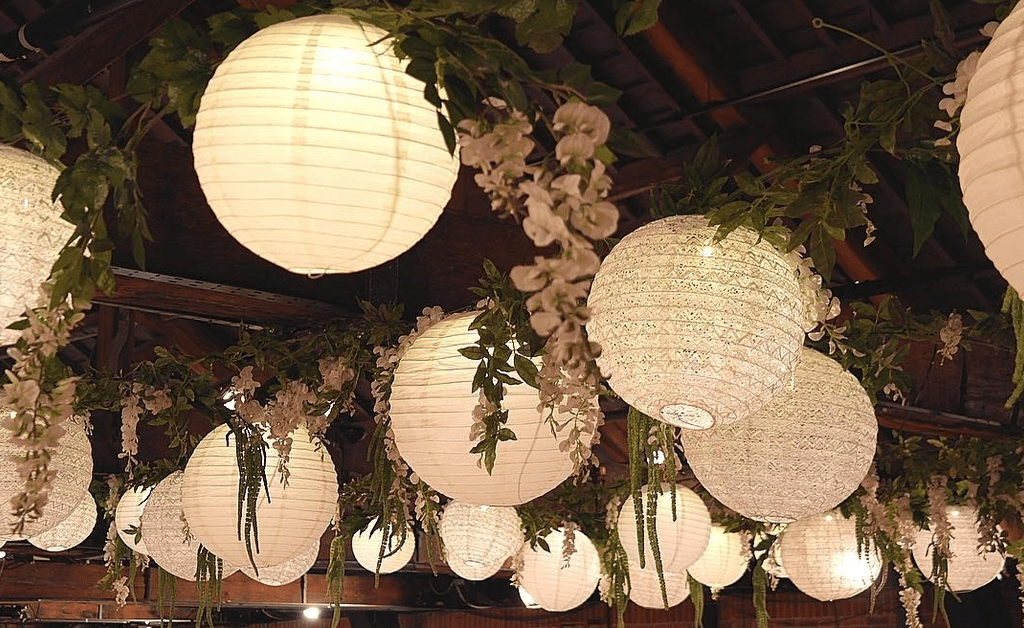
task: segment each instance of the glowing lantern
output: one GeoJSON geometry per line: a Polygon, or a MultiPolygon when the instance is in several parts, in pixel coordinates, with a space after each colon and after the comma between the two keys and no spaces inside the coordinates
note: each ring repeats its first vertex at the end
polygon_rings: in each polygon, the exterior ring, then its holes
{"type": "Polygon", "coordinates": [[[423,98],[423,84],[406,74],[390,48],[386,31],[336,15],[319,15],[279,23],[259,31],[234,49],[218,67],[201,101],[193,141],[195,167],[206,198],[221,224],[242,244],[261,257],[294,272],[310,274],[360,271],[387,262],[410,248],[433,226],[448,200],[458,171],[458,162],[449,154],[437,125],[437,110],[423,98]]]}
{"type": "Polygon", "coordinates": [[[261,567],[258,575],[250,565],[245,565],[240,570],[249,577],[267,586],[282,586],[298,579],[313,567],[319,555],[320,543],[318,539],[309,545],[302,553],[280,565],[261,567]]]}
{"type": "Polygon", "coordinates": [[[353,554],[359,564],[368,571],[384,574],[392,573],[401,569],[411,560],[416,548],[416,539],[412,529],[407,524],[404,536],[394,533],[391,525],[375,529],[377,521],[376,517],[368,525],[353,536],[352,543],[353,554]],[[385,531],[387,535],[387,541],[383,549],[383,557],[381,554],[385,531]]]}
{"type": "Polygon", "coordinates": [[[686,572],[678,573],[663,573],[666,591],[667,606],[661,592],[661,585],[654,564],[649,564],[643,569],[636,568],[631,564],[629,568],[629,600],[644,608],[653,609],[661,609],[674,607],[682,602],[688,597],[690,592],[689,583],[686,572]]]}
{"type": "Polygon", "coordinates": [[[750,557],[749,544],[743,534],[727,531],[719,526],[712,524],[707,548],[697,561],[688,568],[689,574],[696,580],[714,590],[719,590],[737,581],[746,571],[750,557]]]}
{"type": "Polygon", "coordinates": [[[164,570],[179,578],[192,581],[196,579],[198,543],[195,538],[186,536],[187,523],[181,505],[182,484],[184,472],[176,471],[155,486],[145,504],[140,520],[144,540],[150,557],[164,570]]]}
{"type": "MultiPolygon", "coordinates": [[[[657,537],[664,573],[683,573],[704,553],[710,534],[710,515],[705,505],[694,492],[684,486],[675,486],[675,508],[673,512],[673,497],[667,485],[657,497],[655,514],[657,537]]],[[[617,525],[620,539],[631,566],[640,567],[635,503],[631,496],[624,504],[619,514],[617,525]]],[[[644,528],[644,570],[655,566],[655,559],[650,543],[650,536],[644,528]]],[[[649,508],[649,488],[645,486],[642,490],[645,519],[649,508]]]]}
{"type": "Polygon", "coordinates": [[[69,516],[52,528],[38,535],[28,538],[29,544],[49,552],[60,552],[76,546],[85,541],[92,532],[95,526],[97,518],[97,507],[95,499],[88,493],[86,496],[69,516]]]}
{"type": "Polygon", "coordinates": [[[439,523],[439,533],[444,546],[446,561],[454,573],[469,580],[483,580],[495,574],[502,566],[523,544],[522,523],[514,507],[479,506],[458,501],[453,501],[446,505],[439,523]]]}
{"type": "Polygon", "coordinates": [[[522,551],[521,587],[543,609],[554,612],[570,610],[584,603],[594,591],[600,577],[600,563],[598,553],[591,540],[579,530],[573,534],[575,551],[566,562],[563,557],[564,530],[558,529],[549,533],[544,539],[551,551],[545,550],[541,547],[531,548],[525,545],[522,551]]]}
{"type": "Polygon", "coordinates": [[[779,562],[784,565],[787,576],[802,592],[821,601],[829,601],[848,598],[867,590],[880,573],[883,564],[869,539],[865,541],[866,546],[859,549],[855,520],[845,518],[837,511],[829,511],[789,524],[777,542],[779,546],[779,562]]]}
{"type": "MultiPolygon", "coordinates": [[[[979,533],[977,521],[977,510],[969,506],[950,506],[947,510],[947,517],[952,528],[947,561],[946,587],[953,592],[965,592],[977,589],[987,584],[1001,572],[1004,564],[1004,558],[999,552],[979,550],[979,533]]],[[[933,565],[933,532],[928,530],[920,530],[916,535],[913,547],[913,555],[918,567],[926,577],[934,581],[933,565]]]]}
{"type": "Polygon", "coordinates": [[[126,491],[121,497],[115,510],[115,523],[118,534],[124,543],[137,552],[148,555],[145,543],[141,538],[136,542],[136,535],[126,531],[132,528],[139,529],[141,524],[141,517],[145,503],[151,492],[152,488],[137,488],[126,491]]]}

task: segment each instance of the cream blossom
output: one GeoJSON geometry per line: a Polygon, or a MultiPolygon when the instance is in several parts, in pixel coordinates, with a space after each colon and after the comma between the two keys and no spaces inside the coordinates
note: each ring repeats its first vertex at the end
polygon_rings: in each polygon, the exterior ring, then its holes
{"type": "Polygon", "coordinates": [[[585,134],[593,144],[598,145],[604,144],[608,138],[611,126],[609,118],[598,108],[578,101],[563,104],[556,112],[553,118],[553,127],[555,131],[560,131],[567,135],[577,133],[585,134]]]}

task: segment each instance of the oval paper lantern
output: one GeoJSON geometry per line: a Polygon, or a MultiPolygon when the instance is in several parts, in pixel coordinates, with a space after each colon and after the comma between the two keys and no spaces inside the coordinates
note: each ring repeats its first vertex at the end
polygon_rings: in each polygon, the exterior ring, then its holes
{"type": "MultiPolygon", "coordinates": [[[[681,486],[675,487],[675,509],[673,513],[673,498],[667,485],[657,497],[656,522],[657,537],[664,573],[681,573],[687,570],[702,554],[707,546],[711,525],[709,512],[699,497],[688,488],[681,486]]],[[[640,557],[636,524],[636,510],[632,496],[623,504],[618,517],[617,527],[621,543],[631,565],[640,568],[640,557]]],[[[650,544],[650,538],[645,527],[644,534],[644,570],[655,566],[654,554],[650,544]]],[[[645,517],[647,513],[649,488],[645,486],[642,490],[645,517]]]]}
{"type": "Polygon", "coordinates": [[[13,344],[21,332],[5,329],[38,301],[40,284],[49,276],[51,267],[74,230],[73,226],[60,218],[64,207],[51,199],[59,171],[40,157],[26,151],[8,146],[0,145],[0,249],[5,253],[0,268],[0,344],[13,344]]]}
{"type": "Polygon", "coordinates": [[[774,247],[742,227],[720,242],[713,242],[716,229],[700,216],[673,216],[646,225],[624,237],[609,253],[595,277],[588,300],[593,315],[586,327],[590,338],[603,346],[598,364],[616,393],[632,406],[654,418],[683,428],[700,429],[730,423],[756,412],[785,386],[793,371],[804,336],[802,292],[793,268],[774,247]]]}
{"type": "MultiPolygon", "coordinates": [[[[337,510],[338,488],[336,470],[330,457],[310,441],[310,435],[303,426],[293,432],[286,485],[278,468],[280,458],[276,449],[268,445],[266,451],[265,471],[269,493],[262,489],[256,508],[256,519],[258,526],[258,554],[254,543],[253,556],[257,568],[282,564],[296,557],[322,536],[337,510]]],[[[245,544],[237,535],[238,472],[235,442],[227,425],[221,425],[209,433],[199,444],[189,460],[182,483],[182,507],[192,533],[205,547],[229,564],[244,565],[251,563],[245,544]]]]}
{"type": "Polygon", "coordinates": [[[966,100],[960,115],[960,129],[955,143],[959,154],[959,180],[971,224],[985,248],[986,254],[1006,281],[1019,293],[1024,294],[1024,249],[1019,245],[1024,237],[1024,213],[1020,209],[1024,193],[1024,64],[1024,50],[1020,43],[1024,33],[1024,7],[1018,6],[1000,24],[978,60],[976,70],[968,85],[966,100]]]}
{"type": "Polygon", "coordinates": [[[737,582],[746,571],[750,557],[749,544],[743,534],[732,532],[727,532],[720,526],[712,525],[707,548],[697,561],[688,568],[689,574],[696,580],[715,591],[737,582]]]}
{"type": "Polygon", "coordinates": [[[662,609],[674,607],[684,601],[690,594],[689,582],[686,572],[678,573],[663,573],[666,591],[667,607],[661,591],[661,585],[656,570],[652,564],[642,569],[629,566],[629,600],[641,607],[651,609],[662,609]]]}
{"type": "MultiPolygon", "coordinates": [[[[989,583],[1001,572],[1004,564],[1004,558],[999,552],[985,551],[979,548],[979,533],[977,521],[978,511],[970,506],[949,506],[947,510],[947,517],[952,528],[947,561],[946,587],[956,593],[972,591],[989,583]]],[[[920,530],[916,535],[912,550],[915,562],[923,574],[932,581],[933,573],[933,533],[929,530],[920,530]]]]}
{"type": "Polygon", "coordinates": [[[559,451],[558,441],[538,409],[538,391],[524,384],[507,387],[502,405],[509,415],[507,426],[516,433],[516,440],[499,442],[493,471],[489,474],[479,463],[479,455],[469,453],[475,443],[469,439],[474,410],[480,398],[471,386],[478,364],[462,356],[458,349],[476,344],[479,339],[477,331],[468,328],[477,313],[470,312],[451,316],[435,324],[412,342],[395,371],[390,400],[392,427],[397,448],[402,457],[424,482],[450,498],[476,504],[511,506],[522,504],[546,493],[564,481],[574,470],[568,452],[559,451]]]}
{"type": "Polygon", "coordinates": [[[184,472],[176,471],[154,486],[149,497],[146,501],[140,519],[143,536],[150,557],[163,569],[176,577],[191,581],[196,581],[198,542],[194,537],[186,537],[186,519],[182,509],[182,487],[184,472]]]}
{"type": "Polygon", "coordinates": [[[28,538],[29,544],[49,552],[59,552],[75,547],[87,539],[94,529],[97,518],[97,505],[91,494],[87,494],[71,514],[57,525],[38,535],[28,538]]]}
{"type": "Polygon", "coordinates": [[[392,532],[392,526],[388,524],[386,528],[375,529],[377,521],[376,517],[368,525],[353,536],[352,543],[353,554],[359,564],[366,570],[382,574],[388,574],[399,570],[409,563],[415,552],[416,546],[415,534],[411,528],[407,525],[404,539],[399,535],[392,532]],[[388,535],[383,557],[380,554],[385,531],[388,535]]]}
{"type": "Polygon", "coordinates": [[[784,390],[759,412],[739,422],[705,431],[690,431],[682,433],[685,457],[699,481],[716,499],[747,518],[769,522],[787,522],[817,514],[835,507],[856,489],[867,473],[876,448],[877,422],[871,402],[857,379],[829,357],[810,349],[803,349],[791,389],[784,390]]]}
{"type": "Polygon", "coordinates": [[[386,32],[338,15],[319,15],[279,23],[259,31],[234,49],[217,69],[202,98],[196,121],[193,145],[195,166],[203,192],[219,221],[232,236],[260,257],[294,272],[312,274],[361,271],[387,262],[412,247],[434,224],[446,204],[458,171],[458,162],[449,153],[437,125],[437,110],[423,98],[423,84],[406,74],[390,48],[386,32]]]}
{"type": "Polygon", "coordinates": [[[821,601],[829,601],[848,598],[867,590],[880,573],[883,564],[874,547],[868,542],[863,552],[859,552],[855,520],[845,518],[837,511],[829,511],[789,524],[778,540],[780,561],[792,583],[804,593],[821,601]]]}
{"type": "Polygon", "coordinates": [[[119,500],[115,512],[115,525],[119,536],[126,545],[136,552],[148,555],[145,543],[141,538],[136,542],[136,536],[126,531],[132,528],[140,529],[141,523],[141,517],[145,503],[152,491],[152,487],[143,488],[137,487],[127,490],[119,500]]]}
{"type": "Polygon", "coordinates": [[[570,610],[584,603],[596,589],[600,575],[600,560],[596,549],[590,539],[579,530],[574,533],[575,552],[570,556],[567,565],[563,559],[564,530],[557,528],[544,537],[551,551],[545,550],[538,545],[535,549],[525,545],[522,550],[521,586],[540,607],[548,611],[557,612],[570,610]]]}
{"type": "Polygon", "coordinates": [[[452,500],[445,507],[439,522],[439,534],[443,543],[446,561],[454,573],[468,580],[479,581],[494,575],[510,557],[521,547],[523,542],[522,523],[515,509],[510,507],[475,505],[452,500]]]}
{"type": "Polygon", "coordinates": [[[298,579],[313,567],[319,555],[320,543],[319,539],[310,545],[302,553],[280,565],[269,566],[260,568],[258,576],[250,565],[242,566],[241,571],[250,578],[268,586],[282,586],[298,579]]]}

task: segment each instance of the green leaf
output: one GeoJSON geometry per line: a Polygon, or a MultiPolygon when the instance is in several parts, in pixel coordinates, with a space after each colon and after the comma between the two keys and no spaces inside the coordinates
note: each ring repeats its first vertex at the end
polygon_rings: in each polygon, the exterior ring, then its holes
{"type": "Polygon", "coordinates": [[[815,268],[825,281],[830,280],[832,270],[835,264],[836,254],[830,238],[826,235],[825,230],[821,228],[817,228],[812,231],[810,241],[810,252],[815,268]]]}
{"type": "Polygon", "coordinates": [[[629,129],[616,125],[612,125],[606,145],[617,155],[638,158],[658,157],[659,153],[645,137],[629,129]]]}
{"type": "Polygon", "coordinates": [[[515,354],[514,360],[515,370],[524,383],[533,388],[539,388],[537,381],[537,377],[539,373],[537,365],[530,359],[519,354],[515,354]]]}
{"type": "Polygon", "coordinates": [[[620,35],[627,36],[634,35],[651,27],[658,21],[658,16],[661,0],[633,0],[617,8],[615,19],[616,30],[620,35]]]}
{"type": "Polygon", "coordinates": [[[943,206],[926,172],[916,165],[908,164],[906,171],[905,191],[914,235],[913,254],[916,257],[924,243],[932,234],[942,211],[943,206]]]}

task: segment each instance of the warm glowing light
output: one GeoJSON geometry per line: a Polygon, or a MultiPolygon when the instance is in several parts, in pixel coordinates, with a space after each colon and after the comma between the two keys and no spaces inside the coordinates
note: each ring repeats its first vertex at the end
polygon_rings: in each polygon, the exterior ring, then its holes
{"type": "Polygon", "coordinates": [[[320,609],[317,607],[308,607],[303,610],[303,616],[309,619],[317,619],[320,617],[321,613],[320,609]]]}

